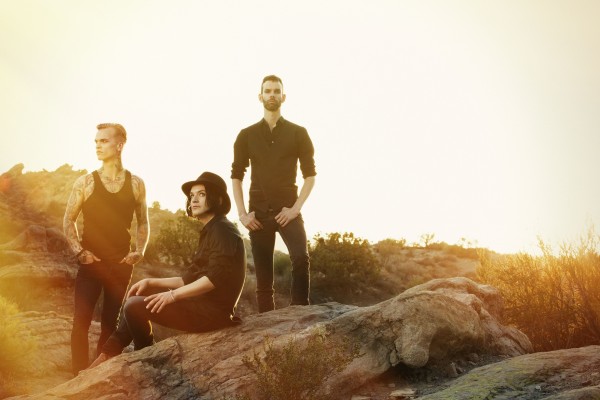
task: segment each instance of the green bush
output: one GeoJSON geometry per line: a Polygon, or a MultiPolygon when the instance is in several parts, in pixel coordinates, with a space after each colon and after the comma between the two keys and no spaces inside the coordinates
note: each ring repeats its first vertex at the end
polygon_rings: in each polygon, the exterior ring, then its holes
{"type": "Polygon", "coordinates": [[[202,228],[202,224],[196,220],[190,218],[182,211],[178,211],[176,219],[170,219],[166,221],[158,227],[159,232],[155,239],[151,241],[148,247],[146,258],[150,260],[158,258],[161,261],[180,266],[190,264],[193,256],[198,246],[199,235],[202,228]]]}
{"type": "Polygon", "coordinates": [[[291,261],[289,255],[280,251],[275,250],[274,255],[274,274],[278,276],[286,276],[291,270],[291,261]]]}
{"type": "Polygon", "coordinates": [[[15,304],[0,296],[0,382],[8,382],[12,376],[17,376],[24,372],[31,361],[31,357],[36,349],[36,343],[29,332],[25,329],[20,321],[16,317],[18,310],[15,304]]]}
{"type": "Polygon", "coordinates": [[[501,291],[505,301],[505,317],[508,323],[513,324],[528,336],[537,351],[547,351],[566,348],[578,347],[600,343],[600,249],[598,237],[591,232],[576,245],[564,244],[556,255],[548,245],[540,241],[541,256],[534,256],[522,253],[508,256],[481,255],[481,266],[477,272],[479,280],[496,287],[501,291]]]}
{"type": "Polygon", "coordinates": [[[313,295],[318,300],[326,298],[342,302],[349,302],[356,295],[361,293],[379,280],[380,276],[381,266],[374,253],[368,240],[357,237],[352,233],[329,233],[325,236],[316,235],[310,247],[313,295]]]}
{"type": "Polygon", "coordinates": [[[323,385],[326,379],[336,372],[341,372],[358,354],[358,348],[347,341],[340,343],[331,340],[324,329],[314,328],[308,339],[303,342],[297,338],[291,338],[283,345],[276,346],[271,339],[266,339],[263,346],[264,356],[255,351],[252,357],[243,357],[243,364],[255,374],[257,391],[260,399],[271,400],[323,400],[329,398],[325,392],[323,385]]]}

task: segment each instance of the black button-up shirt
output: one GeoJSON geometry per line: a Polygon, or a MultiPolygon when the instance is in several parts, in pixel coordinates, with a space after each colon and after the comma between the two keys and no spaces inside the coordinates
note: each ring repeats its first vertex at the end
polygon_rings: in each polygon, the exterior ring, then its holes
{"type": "Polygon", "coordinates": [[[243,180],[247,168],[251,163],[250,211],[259,210],[265,212],[270,209],[280,211],[282,207],[292,207],[298,196],[298,188],[296,184],[298,161],[304,178],[316,175],[313,144],[305,128],[288,121],[280,117],[272,132],[267,122],[263,119],[259,122],[244,129],[238,135],[234,145],[234,159],[232,166],[231,178],[243,180]]]}
{"type": "Polygon", "coordinates": [[[193,298],[194,301],[199,301],[202,307],[211,307],[232,316],[235,312],[235,308],[241,294],[245,278],[246,264],[246,255],[242,237],[236,226],[224,216],[216,215],[203,228],[200,234],[199,247],[193,258],[193,262],[186,274],[182,278],[185,285],[206,276],[215,287],[212,291],[193,298]]]}

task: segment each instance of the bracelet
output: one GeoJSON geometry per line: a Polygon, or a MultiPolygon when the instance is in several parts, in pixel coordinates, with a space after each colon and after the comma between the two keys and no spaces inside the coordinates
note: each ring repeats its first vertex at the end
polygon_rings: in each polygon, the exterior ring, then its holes
{"type": "Polygon", "coordinates": [[[173,293],[172,289],[169,289],[169,292],[174,303],[176,301],[175,297],[173,293]]]}

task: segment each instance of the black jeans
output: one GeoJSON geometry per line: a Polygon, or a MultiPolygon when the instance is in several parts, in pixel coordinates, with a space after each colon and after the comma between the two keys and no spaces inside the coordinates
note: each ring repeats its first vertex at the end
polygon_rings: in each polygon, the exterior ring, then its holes
{"type": "Polygon", "coordinates": [[[309,305],[310,268],[306,234],[301,214],[296,218],[283,227],[275,221],[276,212],[261,213],[257,211],[256,216],[263,226],[260,230],[249,232],[256,273],[257,285],[256,294],[259,312],[266,312],[274,309],[274,290],[273,259],[276,231],[280,234],[287,247],[291,259],[292,269],[291,296],[291,305],[309,305]]]}
{"type": "Polygon", "coordinates": [[[104,261],[88,264],[80,264],[75,283],[75,293],[73,326],[71,336],[72,367],[75,374],[89,366],[89,344],[88,333],[96,304],[103,290],[103,303],[101,317],[101,331],[97,346],[97,354],[117,326],[118,315],[130,281],[133,269],[133,265],[104,261]]]}
{"type": "MultiPolygon", "coordinates": [[[[145,295],[129,297],[124,304],[123,311],[117,329],[106,342],[101,351],[111,357],[119,354],[133,341],[135,351],[154,344],[154,338],[152,327],[152,321],[164,326],[186,332],[205,332],[237,324],[239,319],[234,321],[228,313],[203,303],[200,298],[185,299],[169,304],[159,313],[152,313],[146,307],[148,303],[144,301],[145,295]]],[[[146,294],[157,293],[152,287],[146,294]]]]}

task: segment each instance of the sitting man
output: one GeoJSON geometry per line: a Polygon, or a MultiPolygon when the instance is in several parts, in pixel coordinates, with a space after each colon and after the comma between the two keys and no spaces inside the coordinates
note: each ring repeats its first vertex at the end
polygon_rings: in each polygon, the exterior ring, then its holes
{"type": "Polygon", "coordinates": [[[160,278],[146,278],[136,283],[130,288],[117,329],[102,348],[102,352],[90,367],[95,366],[111,357],[118,355],[133,340],[135,351],[154,344],[151,321],[167,327],[192,332],[204,332],[233,325],[237,319],[233,315],[244,285],[246,266],[246,255],[242,237],[235,225],[226,218],[231,206],[225,182],[218,175],[205,171],[194,181],[183,183],[182,189],[187,198],[186,208],[188,215],[205,224],[200,235],[199,246],[192,263],[182,277],[160,278]]]}

